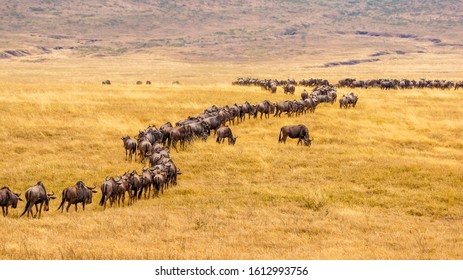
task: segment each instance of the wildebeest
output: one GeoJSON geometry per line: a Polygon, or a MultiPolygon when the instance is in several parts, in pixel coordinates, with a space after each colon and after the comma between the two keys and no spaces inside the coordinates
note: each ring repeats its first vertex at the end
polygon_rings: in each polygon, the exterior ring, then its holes
{"type": "Polygon", "coordinates": [[[161,143],[162,141],[163,135],[161,131],[156,128],[156,126],[152,125],[150,126],[144,130],[139,130],[139,133],[137,137],[136,138],[140,140],[145,140],[149,141],[151,145],[153,145],[157,143],[161,143]]]}
{"type": "Polygon", "coordinates": [[[181,149],[185,147],[185,142],[187,141],[191,141],[193,134],[191,128],[188,126],[181,126],[179,127],[175,127],[171,130],[169,138],[168,147],[172,146],[178,152],[176,145],[177,142],[180,141],[180,147],[181,149]]]}
{"type": "Polygon", "coordinates": [[[254,114],[254,118],[257,118],[257,116],[259,112],[261,113],[260,118],[261,120],[262,118],[262,117],[265,113],[266,118],[269,118],[270,114],[273,114],[275,110],[275,105],[271,102],[267,100],[264,100],[264,101],[257,104],[255,108],[254,114]]]}
{"type": "Polygon", "coordinates": [[[202,122],[208,126],[209,128],[209,130],[214,130],[214,134],[216,134],[217,129],[220,127],[223,121],[221,116],[217,114],[217,115],[204,118],[201,122],[202,122]]]}
{"type": "Polygon", "coordinates": [[[226,126],[222,126],[224,127],[220,127],[217,131],[217,137],[216,142],[219,143],[219,144],[224,142],[225,138],[228,138],[228,144],[233,145],[237,142],[236,141],[237,137],[233,137],[232,131],[231,131],[230,127],[226,126]]]}
{"type": "Polygon", "coordinates": [[[340,108],[342,109],[343,107],[347,109],[349,104],[349,100],[344,94],[339,100],[340,108]]]}
{"type": "Polygon", "coordinates": [[[148,200],[150,194],[152,182],[152,175],[149,169],[143,168],[142,169],[142,173],[140,177],[140,181],[141,187],[140,187],[138,195],[138,199],[141,199],[142,193],[145,192],[144,197],[146,200],[147,194],[148,191],[148,200]]]}
{"type": "Polygon", "coordinates": [[[137,81],[136,84],[138,85],[142,85],[144,83],[141,81],[137,81]]]}
{"type": "Polygon", "coordinates": [[[2,213],[5,218],[8,214],[8,210],[9,206],[12,206],[12,208],[17,208],[18,199],[19,200],[23,201],[20,197],[21,193],[17,194],[12,191],[6,186],[5,186],[0,189],[0,205],[2,208],[2,213]]]}
{"type": "Polygon", "coordinates": [[[291,84],[286,84],[288,85],[283,86],[284,93],[287,94],[287,93],[294,94],[295,90],[295,86],[291,84]]]}
{"type": "Polygon", "coordinates": [[[102,80],[102,85],[111,85],[111,84],[110,80],[104,80],[103,82],[102,80]]]}
{"type": "Polygon", "coordinates": [[[165,177],[164,172],[161,172],[154,175],[152,185],[153,183],[153,196],[159,197],[159,192],[160,190],[163,195],[164,186],[165,182],[165,177]]]}
{"type": "Polygon", "coordinates": [[[170,133],[173,128],[172,124],[169,122],[167,122],[159,128],[159,132],[160,131],[162,135],[162,139],[161,141],[163,145],[166,145],[170,136],[170,133]]]}
{"type": "Polygon", "coordinates": [[[358,96],[353,93],[351,93],[346,96],[348,100],[348,105],[353,107],[354,109],[358,100],[358,96]]]}
{"type": "Polygon", "coordinates": [[[130,187],[132,186],[129,184],[128,175],[127,173],[122,176],[117,178],[117,180],[115,180],[116,184],[116,192],[115,194],[117,202],[117,205],[120,206],[122,201],[122,206],[124,206],[125,200],[125,193],[128,192],[129,194],[129,200],[128,204],[130,205],[130,201],[133,199],[130,197],[132,194],[130,187]]]}
{"type": "Polygon", "coordinates": [[[297,105],[294,105],[292,101],[279,101],[281,102],[277,102],[275,108],[276,108],[275,111],[274,117],[276,116],[281,117],[281,113],[284,112],[286,112],[288,116],[291,116],[292,112],[297,108],[297,105]]]}
{"type": "Polygon", "coordinates": [[[202,140],[206,141],[208,136],[210,135],[210,130],[208,124],[204,122],[198,121],[194,122],[192,122],[185,125],[186,126],[190,127],[191,130],[194,136],[195,136],[202,139],[202,140]]]}
{"type": "Polygon", "coordinates": [[[123,136],[121,139],[123,142],[125,150],[126,156],[126,161],[128,158],[128,154],[130,158],[130,160],[132,160],[132,155],[135,154],[135,161],[136,159],[136,151],[137,145],[136,141],[130,138],[130,136],[123,136]]]}
{"type": "Polygon", "coordinates": [[[279,142],[285,143],[287,137],[294,138],[298,138],[297,146],[298,144],[302,142],[307,146],[310,146],[313,139],[314,138],[310,139],[308,128],[305,125],[301,124],[297,125],[284,126],[280,129],[279,142]]]}
{"type": "Polygon", "coordinates": [[[309,97],[308,92],[304,89],[302,93],[301,94],[301,99],[304,100],[308,99],[309,97]]]}
{"type": "Polygon", "coordinates": [[[63,190],[62,195],[62,200],[57,210],[61,209],[61,213],[64,209],[64,205],[67,201],[68,204],[65,210],[68,212],[71,205],[74,204],[75,206],[75,210],[77,213],[77,204],[82,203],[83,210],[85,210],[85,204],[92,204],[92,194],[98,192],[94,190],[96,187],[91,188],[85,185],[83,181],[78,181],[74,186],[70,186],[63,190]]]}
{"type": "Polygon", "coordinates": [[[138,145],[140,161],[143,162],[145,158],[147,153],[149,153],[152,149],[152,145],[149,141],[144,138],[142,139],[137,139],[138,143],[138,145]]]}
{"type": "Polygon", "coordinates": [[[245,118],[245,114],[248,114],[248,118],[249,120],[252,113],[253,115],[253,110],[254,112],[252,105],[247,101],[240,106],[241,108],[241,115],[240,117],[242,122],[245,118]]]}
{"type": "Polygon", "coordinates": [[[117,191],[117,184],[113,177],[107,178],[109,177],[106,177],[104,182],[102,183],[100,187],[102,196],[99,205],[104,207],[105,210],[106,208],[106,203],[109,198],[111,208],[114,203],[116,199],[117,191]]]}
{"type": "Polygon", "coordinates": [[[151,81],[147,80],[146,83],[146,85],[151,85],[151,81]]]}
{"type": "Polygon", "coordinates": [[[455,83],[454,89],[456,90],[461,87],[462,89],[463,87],[463,81],[459,81],[455,83]]]}
{"type": "Polygon", "coordinates": [[[38,213],[38,218],[40,218],[43,205],[45,211],[49,211],[49,203],[50,199],[56,199],[53,191],[51,195],[47,193],[45,187],[41,181],[40,181],[35,185],[26,190],[25,197],[27,202],[25,208],[24,212],[19,216],[23,216],[27,212],[29,218],[29,213],[35,218],[38,213]],[[35,205],[36,210],[36,214],[34,216],[31,208],[35,205]],[[37,205],[40,204],[40,206],[37,205]]]}

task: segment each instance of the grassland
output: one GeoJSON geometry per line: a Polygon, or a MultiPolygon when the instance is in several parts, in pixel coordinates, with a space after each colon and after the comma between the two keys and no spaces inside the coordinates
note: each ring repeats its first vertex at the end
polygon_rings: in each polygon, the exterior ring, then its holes
{"type": "MultiPolygon", "coordinates": [[[[463,91],[413,90],[387,92],[376,89],[356,90],[360,101],[355,109],[341,110],[335,105],[321,104],[313,114],[290,118],[250,119],[231,128],[238,137],[236,146],[217,145],[212,138],[205,142],[197,142],[171,156],[182,171],[178,184],[158,199],[138,201],[133,207],[110,208],[104,211],[97,204],[99,193],[85,212],[60,213],[56,211],[58,201],[51,202],[51,209],[39,219],[18,218],[24,206],[24,202],[6,218],[0,220],[0,258],[5,259],[461,259],[463,255],[463,194],[463,142],[463,91]],[[285,145],[277,143],[279,129],[282,125],[305,123],[315,140],[309,149],[289,140],[285,145]]],[[[268,98],[272,101],[288,99],[280,89],[275,96],[256,88],[231,86],[231,81],[238,76],[289,78],[323,77],[333,81],[346,77],[370,78],[391,77],[461,79],[462,75],[458,59],[448,54],[427,55],[425,60],[408,59],[334,68],[304,68],[304,64],[319,65],[317,58],[305,63],[303,59],[279,65],[276,61],[251,64],[231,63],[188,63],[172,58],[167,60],[158,54],[86,59],[57,57],[37,63],[11,61],[0,64],[0,153],[0,183],[22,192],[40,180],[55,194],[78,180],[98,185],[109,175],[115,176],[132,169],[141,170],[142,164],[125,162],[121,135],[132,135],[151,124],[158,125],[196,115],[213,104],[220,106],[248,101],[254,104],[268,98]],[[154,85],[135,86],[135,80],[152,80],[154,85]],[[111,78],[113,86],[101,86],[101,80],[111,78]],[[173,80],[179,80],[182,85],[171,85],[173,80]]],[[[340,94],[351,92],[341,88],[340,94]]]]}

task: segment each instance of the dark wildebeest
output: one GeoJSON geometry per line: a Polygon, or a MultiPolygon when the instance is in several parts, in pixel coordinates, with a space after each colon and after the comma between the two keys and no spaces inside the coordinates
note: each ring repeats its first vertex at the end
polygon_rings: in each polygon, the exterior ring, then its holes
{"type": "Polygon", "coordinates": [[[152,145],[149,141],[144,138],[142,139],[137,139],[138,143],[139,155],[141,162],[143,163],[146,156],[144,156],[152,150],[152,145]]]}
{"type": "Polygon", "coordinates": [[[134,170],[129,174],[128,178],[129,186],[129,191],[131,191],[130,198],[130,204],[134,204],[133,203],[138,197],[137,195],[140,190],[141,192],[141,183],[140,178],[136,170],[134,170]]]}
{"type": "Polygon", "coordinates": [[[463,81],[459,81],[455,83],[455,85],[454,89],[456,90],[461,87],[462,89],[463,87],[463,81]]]}
{"type": "Polygon", "coordinates": [[[217,114],[218,115],[208,117],[203,119],[202,120],[203,123],[207,124],[207,125],[209,128],[209,130],[214,130],[214,135],[215,135],[217,130],[221,125],[223,121],[221,116],[217,114]]]}
{"type": "Polygon", "coordinates": [[[128,155],[129,155],[131,162],[132,160],[132,155],[135,154],[135,161],[136,159],[136,151],[137,145],[136,141],[130,138],[130,136],[124,136],[126,137],[122,137],[121,139],[123,142],[125,150],[126,156],[126,160],[128,159],[128,155]]]}
{"type": "Polygon", "coordinates": [[[111,84],[110,80],[105,80],[101,83],[104,85],[111,85],[111,84]]]}
{"type": "Polygon", "coordinates": [[[233,137],[233,135],[231,129],[227,126],[222,126],[224,127],[220,127],[217,131],[217,137],[216,142],[219,143],[219,144],[224,142],[225,138],[228,138],[228,144],[233,145],[235,144],[237,137],[233,137]]]}
{"type": "Polygon", "coordinates": [[[167,145],[165,144],[168,143],[168,140],[170,136],[170,133],[173,128],[172,124],[169,122],[166,123],[160,127],[159,131],[162,133],[162,139],[161,141],[163,145],[167,145]]]}
{"type": "Polygon", "coordinates": [[[169,138],[168,147],[172,146],[178,152],[176,145],[177,142],[180,141],[180,147],[181,149],[185,147],[185,143],[186,141],[190,142],[192,140],[193,134],[191,128],[188,126],[182,126],[178,127],[175,127],[171,130],[169,138]]]}
{"type": "MultiPolygon", "coordinates": [[[[276,116],[281,117],[281,113],[284,112],[286,112],[289,117],[290,117],[292,113],[295,108],[293,105],[294,105],[292,101],[279,101],[281,102],[277,102],[275,108],[276,108],[275,111],[274,117],[276,116]]],[[[297,106],[296,107],[297,109],[297,106]]]]}
{"type": "Polygon", "coordinates": [[[241,107],[239,106],[235,103],[234,105],[230,106],[230,117],[233,124],[234,126],[235,122],[235,117],[237,120],[237,122],[239,122],[241,114],[241,107]]]}
{"type": "Polygon", "coordinates": [[[315,96],[313,96],[303,101],[307,110],[312,113],[314,112],[318,103],[318,98],[315,96]]]}
{"type": "Polygon", "coordinates": [[[144,83],[141,81],[137,81],[136,84],[138,85],[142,85],[144,83]]]}
{"type": "Polygon", "coordinates": [[[153,145],[157,143],[161,143],[163,135],[161,131],[160,131],[154,126],[150,126],[144,130],[143,131],[139,130],[139,133],[136,139],[142,139],[147,140],[153,145]]]}
{"type": "Polygon", "coordinates": [[[184,125],[190,127],[191,130],[194,136],[195,136],[202,139],[202,140],[206,141],[208,136],[210,135],[210,130],[208,125],[207,124],[207,123],[199,121],[195,121],[197,122],[191,122],[184,125]]]}
{"type": "Polygon", "coordinates": [[[284,93],[287,94],[287,93],[294,94],[295,90],[295,86],[291,84],[286,84],[288,85],[283,86],[284,93]]]}
{"type": "Polygon", "coordinates": [[[294,138],[298,138],[298,139],[297,146],[298,144],[303,142],[306,146],[310,146],[313,139],[310,139],[308,128],[304,125],[302,124],[298,124],[300,125],[283,126],[280,131],[279,140],[279,142],[281,142],[285,143],[287,137],[294,138]]]}
{"type": "Polygon", "coordinates": [[[83,210],[85,210],[85,204],[92,204],[92,194],[98,192],[94,190],[96,187],[91,188],[86,186],[83,181],[78,181],[74,186],[70,186],[63,190],[62,195],[62,200],[57,210],[61,209],[63,213],[65,203],[68,202],[66,209],[68,213],[71,204],[75,204],[75,210],[77,213],[77,204],[82,203],[83,210]]]}
{"type": "Polygon", "coordinates": [[[17,208],[18,199],[19,200],[23,201],[20,197],[21,193],[17,194],[12,191],[6,186],[5,186],[0,189],[0,205],[2,208],[2,213],[5,218],[8,214],[8,210],[9,206],[12,206],[12,208],[17,208]]]}
{"type": "Polygon", "coordinates": [[[159,197],[159,192],[160,190],[163,195],[163,193],[166,177],[165,179],[165,174],[164,172],[160,172],[153,175],[153,199],[154,197],[154,196],[159,197]]]}
{"type": "Polygon", "coordinates": [[[245,118],[245,114],[248,114],[248,119],[250,119],[251,113],[252,115],[254,111],[252,105],[247,101],[240,106],[241,108],[241,120],[242,122],[245,118]]]}
{"type": "Polygon", "coordinates": [[[124,175],[115,180],[116,184],[116,194],[117,205],[120,206],[122,200],[122,206],[124,206],[125,200],[125,193],[128,192],[129,194],[129,200],[128,205],[130,205],[130,201],[132,200],[132,197],[130,197],[132,194],[130,187],[132,186],[129,183],[128,176],[129,176],[126,172],[124,175]]]}
{"type": "Polygon", "coordinates": [[[347,109],[349,104],[349,101],[348,96],[347,98],[344,94],[339,100],[340,108],[342,109],[343,107],[347,109]]]}
{"type": "Polygon", "coordinates": [[[145,168],[142,168],[142,173],[140,177],[140,182],[141,186],[139,190],[138,197],[138,199],[141,199],[142,193],[145,192],[144,197],[146,200],[147,194],[148,191],[148,200],[150,194],[152,182],[152,176],[150,170],[145,168]]]}
{"type": "Polygon", "coordinates": [[[147,80],[146,83],[146,85],[151,85],[151,81],[147,80]]]}
{"type": "Polygon", "coordinates": [[[104,209],[106,209],[106,203],[109,198],[111,208],[114,203],[116,199],[117,191],[117,184],[113,177],[107,178],[109,177],[106,177],[104,182],[100,186],[102,197],[99,203],[100,206],[104,206],[104,209]]]}
{"type": "Polygon", "coordinates": [[[51,194],[47,194],[45,187],[40,180],[37,184],[29,188],[25,193],[25,197],[27,201],[25,209],[21,215],[22,216],[27,212],[29,218],[29,213],[35,218],[38,213],[38,218],[40,218],[43,205],[45,205],[44,208],[45,211],[49,211],[49,203],[50,199],[55,199],[54,192],[51,194]],[[36,214],[34,216],[31,208],[35,205],[36,210],[36,214]],[[40,205],[38,208],[38,203],[40,205]]]}
{"type": "Polygon", "coordinates": [[[348,105],[351,106],[351,104],[354,109],[358,100],[358,96],[353,93],[351,93],[346,96],[348,100],[348,105]]]}
{"type": "Polygon", "coordinates": [[[309,96],[308,92],[304,89],[302,93],[301,94],[301,99],[304,100],[305,100],[309,98],[309,96]]]}
{"type": "Polygon", "coordinates": [[[260,118],[261,120],[262,118],[262,117],[265,113],[266,118],[269,118],[270,114],[273,114],[275,110],[275,105],[271,102],[267,100],[265,100],[262,102],[257,104],[255,108],[254,114],[254,118],[257,118],[257,116],[259,112],[261,113],[260,118]]]}

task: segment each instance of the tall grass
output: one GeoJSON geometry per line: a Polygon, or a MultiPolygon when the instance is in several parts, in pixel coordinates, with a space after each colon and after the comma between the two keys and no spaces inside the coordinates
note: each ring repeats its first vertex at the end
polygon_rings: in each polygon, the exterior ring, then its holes
{"type": "MultiPolygon", "coordinates": [[[[38,219],[19,218],[25,203],[10,211],[9,218],[0,219],[0,257],[6,259],[461,259],[463,246],[462,225],[463,146],[461,141],[463,128],[462,91],[419,90],[387,91],[369,89],[356,91],[360,101],[355,109],[341,110],[337,105],[321,104],[314,114],[288,118],[250,119],[231,127],[238,139],[235,146],[217,145],[212,137],[206,142],[195,142],[179,152],[172,151],[172,157],[181,170],[179,184],[157,199],[138,201],[135,205],[103,210],[97,204],[101,194],[96,194],[93,204],[84,211],[57,212],[58,201],[51,202],[51,210],[38,219]],[[285,144],[277,143],[280,126],[299,123],[307,125],[314,140],[310,148],[299,146],[291,139],[285,144]]],[[[213,104],[220,106],[248,101],[254,103],[267,99],[274,101],[297,98],[283,95],[280,89],[275,96],[254,87],[234,87],[229,84],[236,74],[222,70],[216,72],[224,82],[208,85],[207,73],[213,74],[216,65],[193,66],[197,71],[185,85],[170,85],[170,76],[154,71],[162,81],[149,86],[136,86],[134,81],[145,78],[133,74],[123,82],[121,72],[111,87],[101,85],[104,66],[96,65],[94,80],[72,68],[59,80],[54,80],[62,66],[51,64],[49,70],[37,73],[26,81],[23,76],[4,79],[0,88],[0,153],[0,184],[22,192],[41,179],[49,191],[57,193],[79,180],[99,186],[107,175],[116,176],[133,169],[141,170],[142,163],[126,162],[121,135],[133,135],[150,124],[160,125],[196,115],[213,104]]],[[[172,71],[182,71],[184,65],[172,63],[172,71]]],[[[268,77],[252,68],[254,77],[268,77]]],[[[339,95],[351,91],[340,88],[339,95]]],[[[148,69],[145,63],[140,69],[148,69]]]]}

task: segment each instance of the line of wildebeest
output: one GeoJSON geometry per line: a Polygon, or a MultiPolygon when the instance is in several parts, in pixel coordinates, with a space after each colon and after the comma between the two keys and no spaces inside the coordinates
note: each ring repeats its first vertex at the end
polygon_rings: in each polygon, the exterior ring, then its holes
{"type": "MultiPolygon", "coordinates": [[[[274,117],[280,117],[283,112],[289,117],[315,112],[317,105],[324,102],[333,104],[337,98],[336,88],[329,85],[321,85],[315,87],[310,94],[304,89],[299,100],[287,100],[274,103],[268,100],[263,101],[253,105],[247,101],[240,105],[236,104],[220,107],[213,105],[197,116],[178,121],[174,127],[169,121],[158,129],[155,125],[151,125],[137,134],[133,139],[129,136],[122,137],[126,160],[138,160],[142,163],[149,162],[149,167],[143,167],[140,173],[135,170],[116,177],[107,176],[100,186],[101,196],[99,204],[105,209],[108,201],[111,207],[115,204],[124,206],[127,194],[128,198],[127,205],[133,205],[135,201],[144,198],[157,197],[170,187],[177,184],[177,177],[181,172],[170,156],[170,151],[172,147],[178,152],[176,144],[180,141],[180,149],[184,149],[186,144],[199,139],[206,141],[213,130],[217,144],[223,143],[226,138],[231,146],[235,144],[237,137],[233,135],[230,126],[244,122],[246,118],[269,118],[272,113],[274,117]]],[[[48,193],[43,183],[39,182],[25,191],[26,204],[21,216],[26,215],[40,218],[42,210],[48,211],[50,200],[56,199],[54,192],[48,193]],[[34,206],[36,211],[33,213],[34,206]]],[[[86,205],[92,203],[92,197],[97,185],[88,186],[82,181],[78,181],[72,186],[65,188],[62,192],[62,200],[57,210],[68,211],[72,204],[77,212],[77,206],[80,202],[84,211],[86,205]]],[[[310,146],[314,138],[310,138],[308,128],[302,124],[283,126],[280,130],[278,141],[285,144],[287,138],[298,139],[297,145],[301,144],[310,146]]],[[[21,193],[15,193],[5,185],[0,191],[0,204],[2,208],[3,216],[7,217],[9,205],[16,209],[21,193]]],[[[357,95],[351,93],[339,99],[340,107],[344,108],[355,107],[358,99],[357,95]]]]}
{"type": "Polygon", "coordinates": [[[437,80],[432,80],[422,79],[418,80],[408,79],[382,79],[360,80],[353,78],[347,78],[339,80],[337,84],[333,85],[326,79],[314,78],[303,79],[299,81],[292,79],[281,80],[275,79],[265,79],[251,78],[238,78],[231,84],[246,86],[250,85],[259,86],[263,89],[271,92],[272,93],[276,93],[278,87],[282,87],[285,94],[294,94],[296,85],[303,86],[331,86],[337,88],[378,88],[386,90],[395,89],[429,88],[432,89],[454,89],[463,88],[463,81],[437,80]]]}

